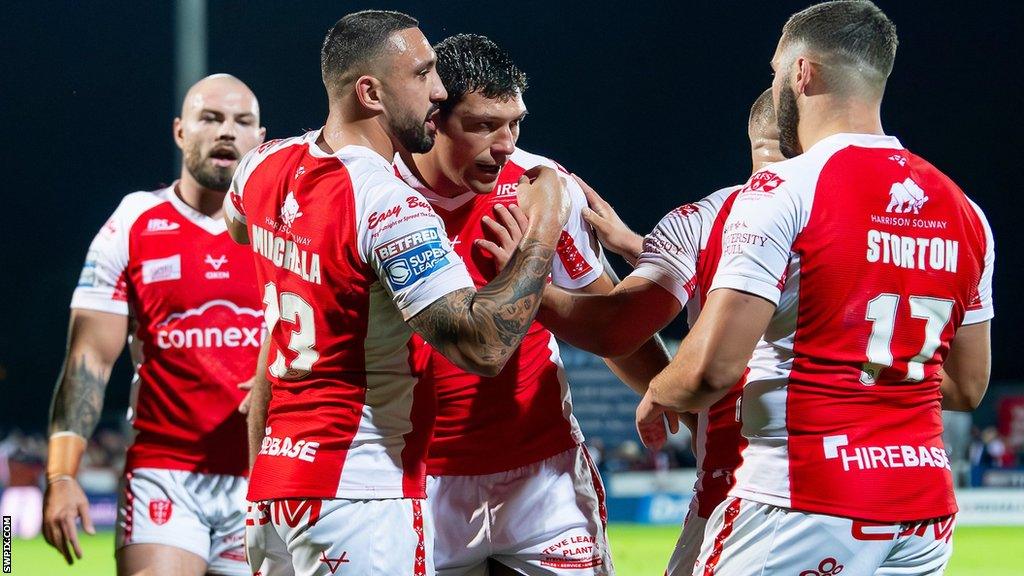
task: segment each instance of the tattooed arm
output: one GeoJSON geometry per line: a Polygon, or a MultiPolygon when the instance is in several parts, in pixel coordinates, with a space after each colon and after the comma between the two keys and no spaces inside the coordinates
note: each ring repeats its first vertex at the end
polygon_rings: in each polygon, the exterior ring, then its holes
{"type": "Polygon", "coordinates": [[[543,289],[546,284],[558,239],[569,214],[569,203],[562,184],[554,170],[544,169],[527,174],[536,176],[534,182],[520,181],[518,192],[519,203],[528,220],[527,228],[522,240],[503,270],[489,283],[477,291],[468,288],[454,291],[434,302],[408,321],[410,326],[432,346],[459,367],[471,372],[492,376],[499,372],[519,345],[533,321],[538,309],[543,289]]]}
{"type": "Polygon", "coordinates": [[[535,316],[540,302],[540,296],[551,268],[555,245],[526,237],[505,269],[487,285],[476,292],[471,289],[461,289],[440,298],[410,320],[410,326],[440,353],[465,370],[490,376],[497,375],[519,345],[535,316]]]}
{"type": "Polygon", "coordinates": [[[65,363],[58,380],[51,408],[50,434],[69,431],[85,438],[90,437],[98,422],[103,404],[103,395],[113,366],[125,345],[127,336],[128,321],[126,316],[111,313],[79,309],[72,310],[65,363]]]}
{"type": "Polygon", "coordinates": [[[88,512],[88,502],[75,477],[87,440],[93,433],[101,415],[105,389],[113,366],[125,345],[128,328],[127,316],[117,314],[73,308],[71,316],[65,362],[58,380],[52,403],[49,428],[50,436],[47,464],[47,487],[44,500],[44,516],[43,529],[46,540],[61,552],[70,565],[73,561],[72,552],[81,560],[82,554],[77,538],[76,520],[81,517],[83,527],[88,534],[94,532],[88,512]]]}

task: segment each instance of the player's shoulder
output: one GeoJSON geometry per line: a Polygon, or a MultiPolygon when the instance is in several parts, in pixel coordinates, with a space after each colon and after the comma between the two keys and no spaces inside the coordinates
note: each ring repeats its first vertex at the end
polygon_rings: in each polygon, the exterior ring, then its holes
{"type": "Polygon", "coordinates": [[[394,222],[402,220],[411,220],[418,216],[435,214],[432,208],[423,195],[398,175],[394,164],[370,149],[358,146],[345,146],[337,155],[344,165],[350,181],[358,219],[372,229],[386,221],[394,222]]]}
{"type": "Polygon", "coordinates": [[[264,142],[243,155],[236,170],[241,175],[250,175],[256,168],[275,155],[298,146],[307,147],[310,139],[314,132],[310,132],[302,135],[288,138],[278,139],[274,139],[264,142]]]}
{"type": "Polygon", "coordinates": [[[170,195],[174,193],[173,186],[153,190],[132,192],[123,197],[115,210],[113,217],[125,224],[131,224],[147,213],[159,206],[170,202],[170,195]]]}
{"type": "Polygon", "coordinates": [[[669,212],[662,218],[661,224],[669,224],[681,221],[698,221],[710,223],[714,221],[724,205],[741,191],[744,185],[734,185],[717,190],[698,200],[680,205],[669,212]]]}
{"type": "Polygon", "coordinates": [[[522,173],[537,167],[545,167],[555,170],[565,183],[568,192],[572,200],[573,210],[578,211],[587,204],[585,194],[572,176],[571,172],[560,163],[550,158],[529,152],[517,147],[509,158],[506,167],[503,171],[503,178],[499,178],[499,185],[506,180],[517,182],[522,173]]]}
{"type": "Polygon", "coordinates": [[[351,180],[353,191],[357,196],[390,196],[411,193],[415,193],[414,189],[396,173],[394,164],[370,149],[359,146],[346,146],[339,151],[337,156],[342,162],[351,180]]]}

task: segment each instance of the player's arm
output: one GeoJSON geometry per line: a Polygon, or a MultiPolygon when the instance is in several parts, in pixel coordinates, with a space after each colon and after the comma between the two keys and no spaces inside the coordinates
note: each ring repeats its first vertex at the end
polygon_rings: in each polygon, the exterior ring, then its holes
{"type": "Polygon", "coordinates": [[[629,355],[635,352],[677,316],[682,307],[674,296],[654,282],[644,278],[629,276],[606,294],[591,294],[575,293],[550,285],[545,289],[540,321],[561,339],[574,346],[600,356],[616,358],[629,355]]]}
{"type": "Polygon", "coordinates": [[[267,375],[267,361],[271,339],[269,333],[262,343],[255,372],[252,382],[252,388],[249,393],[249,399],[247,415],[249,467],[251,470],[261,446],[265,433],[267,416],[271,393],[271,385],[267,375]]]}
{"type": "Polygon", "coordinates": [[[127,317],[121,314],[83,309],[72,309],[65,360],[54,392],[50,416],[47,467],[47,485],[44,501],[43,531],[46,541],[61,552],[69,564],[73,563],[72,550],[78,559],[83,558],[77,535],[76,522],[80,517],[85,531],[91,535],[95,532],[89,515],[87,498],[75,478],[89,438],[98,424],[102,410],[104,394],[111,371],[126,342],[128,327],[127,317]]]}
{"type": "Polygon", "coordinates": [[[680,412],[704,410],[721,398],[741,377],[759,340],[764,334],[779,302],[792,255],[792,244],[808,216],[802,197],[781,185],[772,196],[738,194],[724,227],[723,253],[706,302],[698,319],[684,340],[668,368],[652,381],[650,391],[638,411],[638,424],[655,417],[664,408],[680,412]],[[763,240],[751,242],[751,237],[763,240]]]}
{"type": "Polygon", "coordinates": [[[561,181],[552,169],[542,169],[529,174],[537,178],[532,182],[521,180],[518,191],[519,201],[528,221],[526,233],[505,268],[489,283],[478,290],[461,288],[441,297],[408,320],[409,325],[436,350],[462,369],[484,375],[496,375],[518,347],[536,315],[560,234],[569,214],[569,202],[561,181]]]}
{"type": "Polygon", "coordinates": [[[682,343],[673,360],[665,370],[652,380],[649,394],[653,402],[677,411],[698,411],[709,407],[722,397],[741,377],[757,343],[764,333],[775,310],[775,304],[761,297],[735,290],[723,288],[710,293],[707,302],[696,323],[682,343]]]}
{"type": "Polygon", "coordinates": [[[987,390],[991,364],[990,323],[994,315],[992,291],[992,282],[995,260],[994,240],[990,226],[981,208],[972,202],[972,206],[976,211],[984,231],[985,253],[982,272],[977,288],[977,297],[966,310],[962,325],[958,328],[950,345],[950,349],[943,366],[941,388],[943,409],[965,411],[976,410],[987,390]]]}
{"type": "Polygon", "coordinates": [[[987,390],[991,366],[990,321],[963,326],[958,329],[950,346],[949,353],[943,366],[941,387],[942,397],[942,408],[946,410],[967,411],[974,411],[982,400],[987,390]]]}
{"type": "MultiPolygon", "coordinates": [[[[604,361],[612,372],[624,383],[639,394],[644,394],[649,386],[650,380],[668,365],[669,359],[668,352],[656,331],[649,333],[648,338],[642,341],[634,351],[620,355],[604,356],[604,361]]],[[[581,293],[599,296],[609,294],[619,282],[613,271],[605,262],[605,271],[597,280],[577,291],[581,293]]],[[[667,312],[671,312],[673,307],[668,307],[667,312]]]]}

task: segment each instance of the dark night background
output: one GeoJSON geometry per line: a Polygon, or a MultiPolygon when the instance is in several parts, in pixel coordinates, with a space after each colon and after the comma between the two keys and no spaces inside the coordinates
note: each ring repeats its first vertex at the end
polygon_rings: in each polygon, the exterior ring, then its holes
{"type": "MultiPolygon", "coordinates": [[[[370,7],[400,9],[418,17],[431,42],[458,32],[483,33],[505,47],[531,78],[525,100],[530,110],[519,145],[556,159],[600,189],[635,230],[646,231],[671,208],[747,178],[750,164],[745,126],[749,104],[771,82],[769,61],[785,19],[806,2],[388,2],[209,2],[209,72],[230,72],[247,82],[259,97],[269,138],[290,136],[320,126],[327,113],[317,58],[322,34],[344,13],[370,7]]],[[[50,395],[63,355],[69,301],[89,242],[125,193],[166,184],[176,177],[177,150],[171,137],[171,123],[180,108],[175,96],[172,2],[5,2],[0,32],[0,116],[3,128],[4,202],[0,262],[4,274],[0,328],[0,426],[44,430],[50,395]]],[[[1021,176],[1022,39],[1024,32],[1022,3],[957,2],[947,3],[879,1],[898,27],[901,44],[883,108],[885,130],[950,175],[987,213],[997,240],[993,380],[1019,380],[1023,374],[1015,328],[1024,318],[1024,306],[1016,296],[1022,264],[1016,232],[1021,176]]],[[[130,375],[123,361],[112,378],[106,404],[110,417],[123,415],[130,375]]],[[[675,325],[666,335],[680,336],[675,325]]]]}

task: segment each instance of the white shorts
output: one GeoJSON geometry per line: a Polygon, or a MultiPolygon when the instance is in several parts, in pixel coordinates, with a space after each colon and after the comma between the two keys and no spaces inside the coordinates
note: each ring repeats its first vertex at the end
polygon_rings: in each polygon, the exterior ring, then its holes
{"type": "Polygon", "coordinates": [[[697,515],[698,501],[696,495],[691,501],[690,509],[684,521],[681,532],[669,561],[665,576],[691,576],[703,542],[706,524],[708,520],[697,515]]]}
{"type": "Polygon", "coordinates": [[[433,536],[429,512],[421,499],[350,500],[341,499],[292,499],[251,503],[246,523],[246,545],[253,574],[264,576],[327,576],[331,575],[390,576],[433,576],[433,536]]]}
{"type": "Polygon", "coordinates": [[[802,512],[731,497],[721,504],[709,518],[703,547],[692,574],[722,576],[835,576],[842,573],[846,576],[921,576],[942,574],[952,552],[952,539],[955,517],[899,524],[856,521],[848,518],[802,512]]]}
{"type": "Polygon", "coordinates": [[[249,574],[244,554],[244,532],[247,480],[241,476],[208,474],[176,470],[148,468],[138,468],[125,474],[121,482],[116,533],[116,549],[135,544],[158,544],[176,547],[195,554],[207,561],[208,573],[236,576],[245,576],[249,574]]]}
{"type": "Polygon", "coordinates": [[[438,576],[481,576],[487,573],[487,561],[489,557],[521,573],[532,575],[613,575],[614,571],[607,541],[603,486],[585,448],[578,446],[545,460],[506,472],[474,476],[443,476],[427,478],[428,504],[433,512],[436,532],[434,553],[438,576]]]}

